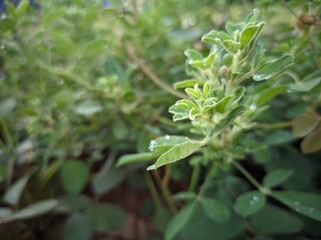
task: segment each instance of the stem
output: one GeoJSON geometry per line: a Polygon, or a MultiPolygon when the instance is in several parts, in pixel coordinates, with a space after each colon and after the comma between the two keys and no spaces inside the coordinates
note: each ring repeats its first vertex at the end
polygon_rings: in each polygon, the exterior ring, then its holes
{"type": "Polygon", "coordinates": [[[256,128],[271,129],[287,128],[292,126],[292,121],[288,121],[286,122],[274,123],[268,124],[270,123],[257,123],[253,126],[256,128]]]}
{"type": "Polygon", "coordinates": [[[152,69],[143,62],[139,57],[136,52],[133,48],[129,48],[128,46],[124,45],[123,47],[128,55],[139,67],[146,76],[150,78],[153,82],[164,90],[179,98],[183,98],[184,99],[188,97],[184,94],[174,89],[157,76],[152,69]]]}
{"type": "Polygon", "coordinates": [[[193,169],[191,179],[188,190],[191,191],[195,191],[195,187],[196,188],[200,173],[200,166],[198,165],[194,166],[193,169]]]}
{"type": "Polygon", "coordinates": [[[153,174],[158,185],[160,186],[162,194],[163,194],[164,199],[170,210],[173,214],[177,213],[178,211],[175,204],[174,203],[171,197],[171,194],[169,190],[167,185],[164,185],[164,184],[161,179],[158,171],[153,171],[153,174]]]}
{"type": "Polygon", "coordinates": [[[298,17],[294,11],[290,8],[284,0],[280,0],[283,5],[290,11],[295,18],[299,18],[298,17]]]}
{"type": "Polygon", "coordinates": [[[152,179],[149,173],[145,171],[143,171],[146,182],[148,187],[151,194],[152,199],[156,206],[156,208],[161,208],[162,205],[157,191],[152,179]]]}
{"type": "Polygon", "coordinates": [[[261,191],[263,188],[261,184],[247,171],[244,167],[237,162],[236,161],[232,161],[232,163],[246,178],[257,188],[261,191]]]}

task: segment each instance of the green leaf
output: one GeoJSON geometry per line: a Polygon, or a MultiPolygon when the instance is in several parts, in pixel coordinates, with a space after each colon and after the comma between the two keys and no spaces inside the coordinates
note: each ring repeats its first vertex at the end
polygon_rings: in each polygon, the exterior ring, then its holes
{"type": "Polygon", "coordinates": [[[149,150],[153,151],[156,150],[163,149],[170,150],[168,149],[178,144],[189,141],[193,141],[193,140],[187,137],[174,135],[166,135],[155,139],[151,141],[149,146],[149,150]]]}
{"type": "Polygon", "coordinates": [[[230,96],[226,96],[228,97],[224,97],[220,102],[219,101],[215,107],[215,110],[221,114],[223,114],[224,113],[227,106],[231,99],[231,97],[230,96]]]}
{"type": "Polygon", "coordinates": [[[309,134],[318,126],[319,122],[319,121],[316,116],[313,115],[306,112],[296,117],[292,122],[292,130],[293,136],[298,138],[307,136],[309,134]]]}
{"type": "Polygon", "coordinates": [[[24,14],[28,8],[29,6],[29,0],[24,0],[20,1],[20,2],[16,9],[16,13],[19,19],[20,18],[24,15],[24,14]]]}
{"type": "Polygon", "coordinates": [[[226,222],[230,217],[230,212],[227,206],[224,204],[214,199],[208,198],[201,198],[200,201],[202,207],[206,215],[212,219],[213,220],[220,223],[226,222]]]}
{"type": "Polygon", "coordinates": [[[88,217],[84,214],[79,212],[75,212],[69,217],[64,225],[64,240],[90,240],[93,234],[94,234],[94,230],[92,224],[92,223],[88,217]]]}
{"type": "Polygon", "coordinates": [[[44,187],[48,182],[59,170],[64,162],[65,161],[61,159],[59,160],[55,160],[51,165],[42,172],[41,173],[41,183],[44,187]]]}
{"type": "Polygon", "coordinates": [[[212,88],[210,83],[208,82],[206,82],[203,86],[203,96],[206,100],[208,98],[211,92],[211,90],[212,88]]]}
{"type": "Polygon", "coordinates": [[[264,206],[266,200],[264,195],[258,191],[251,191],[238,196],[234,203],[233,208],[237,213],[243,216],[247,216],[252,214],[256,212],[264,206]]]}
{"type": "Polygon", "coordinates": [[[285,210],[281,208],[268,204],[266,204],[261,210],[254,214],[250,216],[249,220],[252,226],[256,229],[265,234],[288,234],[298,232],[303,229],[303,223],[299,218],[285,210]]]}
{"type": "Polygon", "coordinates": [[[98,54],[100,54],[104,51],[108,52],[107,51],[107,48],[106,50],[107,44],[108,42],[104,39],[99,39],[88,43],[86,47],[84,49],[83,55],[86,57],[94,56],[98,54]]]}
{"type": "Polygon", "coordinates": [[[116,120],[112,126],[112,130],[113,134],[117,140],[122,140],[127,138],[129,133],[129,131],[126,124],[123,120],[119,119],[117,121],[116,120]]]}
{"type": "Polygon", "coordinates": [[[2,18],[4,19],[0,19],[0,34],[3,34],[14,29],[15,25],[15,21],[13,19],[9,18],[2,18]]]}
{"type": "Polygon", "coordinates": [[[180,106],[176,105],[172,105],[169,109],[169,113],[172,113],[173,115],[173,119],[174,123],[176,121],[184,120],[189,118],[189,110],[187,110],[184,108],[180,106]]]}
{"type": "Polygon", "coordinates": [[[263,185],[270,188],[276,186],[285,181],[293,174],[293,170],[287,169],[275,169],[271,171],[264,177],[263,181],[263,185]]]}
{"type": "Polygon", "coordinates": [[[119,169],[115,168],[112,159],[107,159],[104,164],[102,168],[94,176],[91,183],[93,189],[96,194],[99,195],[103,194],[109,191],[121,183],[126,177],[126,171],[123,170],[125,169],[119,169]]]}
{"type": "Polygon", "coordinates": [[[203,60],[203,56],[198,52],[196,50],[190,49],[188,49],[184,51],[185,56],[190,60],[193,61],[203,60]]]}
{"type": "Polygon", "coordinates": [[[154,157],[153,153],[149,152],[145,153],[144,153],[126,154],[121,156],[118,160],[116,166],[118,167],[123,166],[129,164],[140,162],[146,162],[152,160],[154,157]]]}
{"type": "Polygon", "coordinates": [[[12,215],[7,218],[1,219],[0,218],[0,223],[5,223],[7,222],[19,220],[26,219],[38,216],[49,212],[53,210],[58,205],[58,201],[54,199],[46,199],[48,200],[44,200],[36,202],[22,209],[21,209],[12,215]]]}
{"type": "Polygon", "coordinates": [[[233,38],[228,34],[224,32],[210,31],[212,32],[210,32],[202,37],[201,41],[204,42],[209,43],[223,47],[223,42],[227,40],[233,40],[233,38]]]}
{"type": "Polygon", "coordinates": [[[172,198],[175,201],[191,201],[196,199],[197,198],[197,194],[195,192],[187,191],[182,191],[184,192],[180,192],[173,195],[172,198]]]}
{"type": "Polygon", "coordinates": [[[282,86],[273,87],[263,90],[256,99],[256,105],[260,106],[271,100],[273,98],[279,94],[285,91],[288,87],[289,86],[280,85],[282,86]]]}
{"type": "Polygon", "coordinates": [[[95,231],[99,232],[112,231],[116,231],[121,229],[124,225],[126,221],[126,215],[123,209],[120,207],[114,204],[107,203],[101,204],[96,204],[98,203],[94,204],[90,204],[85,210],[85,211],[87,215],[91,220],[94,226],[95,231]]]}
{"type": "Polygon", "coordinates": [[[85,186],[87,182],[89,175],[89,169],[86,163],[80,161],[74,160],[69,160],[64,163],[61,169],[60,173],[63,185],[66,191],[72,193],[77,193],[81,191],[85,186]]]}
{"type": "Polygon", "coordinates": [[[319,126],[319,127],[309,134],[301,143],[301,151],[306,154],[318,151],[321,149],[321,126],[319,126]]]}
{"type": "Polygon", "coordinates": [[[197,101],[202,95],[202,94],[198,88],[196,84],[194,88],[186,88],[185,90],[186,94],[194,100],[197,101]]]}
{"type": "Polygon", "coordinates": [[[20,202],[19,201],[25,187],[29,178],[29,176],[26,176],[21,178],[10,187],[5,194],[3,200],[7,203],[11,205],[15,205],[20,202]]]}
{"type": "Polygon", "coordinates": [[[286,55],[278,59],[268,62],[262,66],[258,68],[255,72],[255,74],[253,77],[254,80],[257,81],[267,80],[272,78],[286,70],[286,68],[287,68],[293,64],[293,57],[290,55],[286,55]]]}
{"type": "Polygon", "coordinates": [[[185,88],[189,87],[190,88],[195,86],[195,84],[199,84],[197,85],[202,86],[204,83],[204,81],[193,79],[187,79],[189,80],[180,81],[174,84],[174,88],[176,89],[185,88]]]}
{"type": "Polygon", "coordinates": [[[91,204],[93,204],[92,203],[89,197],[85,195],[83,195],[76,193],[67,193],[60,198],[59,201],[64,208],[67,208],[68,211],[73,212],[77,211],[82,210],[87,206],[91,204]]]}
{"type": "Polygon", "coordinates": [[[169,222],[171,218],[171,214],[167,208],[163,207],[158,207],[154,216],[153,217],[153,226],[159,231],[164,232],[166,229],[169,222]]]}
{"type": "Polygon", "coordinates": [[[244,112],[245,108],[244,106],[238,106],[229,112],[227,116],[222,120],[221,121],[214,129],[212,134],[216,133],[216,134],[220,132],[223,129],[233,122],[236,118],[244,112]]]}
{"type": "Polygon", "coordinates": [[[240,48],[241,47],[240,43],[236,42],[232,40],[225,40],[223,43],[224,46],[226,50],[232,53],[236,53],[240,48]]]}
{"type": "Polygon", "coordinates": [[[175,239],[175,237],[180,231],[184,226],[190,219],[195,209],[195,204],[190,204],[182,209],[176,214],[174,216],[170,221],[165,232],[165,240],[171,240],[175,239]]]}
{"type": "Polygon", "coordinates": [[[312,80],[296,82],[296,83],[290,85],[290,90],[298,92],[308,92],[315,88],[321,81],[321,77],[313,79],[312,80]]]}
{"type": "Polygon", "coordinates": [[[249,26],[243,29],[242,33],[241,31],[240,41],[241,45],[241,49],[243,49],[246,47],[256,39],[258,35],[262,28],[263,28],[264,24],[263,21],[255,26],[249,26]]]}
{"type": "Polygon", "coordinates": [[[237,102],[241,100],[245,93],[245,88],[240,86],[234,89],[236,90],[233,91],[234,97],[233,102],[237,102]]]}
{"type": "Polygon", "coordinates": [[[321,195],[316,195],[318,194],[311,193],[292,191],[274,191],[271,195],[271,196],[284,204],[289,207],[295,210],[295,211],[318,221],[321,221],[321,195]]]}
{"type": "Polygon", "coordinates": [[[174,146],[166,152],[159,157],[154,165],[150,166],[147,170],[153,170],[167,164],[173,163],[186,157],[189,156],[195,152],[200,149],[203,144],[201,142],[192,140],[188,140],[188,141],[178,144],[174,146]]]}

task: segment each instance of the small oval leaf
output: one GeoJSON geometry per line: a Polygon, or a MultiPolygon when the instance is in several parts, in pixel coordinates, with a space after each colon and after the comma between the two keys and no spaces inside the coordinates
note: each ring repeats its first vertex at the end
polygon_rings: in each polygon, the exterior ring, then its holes
{"type": "Polygon", "coordinates": [[[252,191],[243,194],[237,197],[236,201],[234,202],[233,209],[239,214],[243,216],[247,216],[252,214],[256,212],[264,206],[266,200],[264,195],[258,191],[252,191]]]}
{"type": "Polygon", "coordinates": [[[213,220],[220,223],[226,222],[230,217],[230,212],[227,206],[224,204],[214,199],[206,198],[201,198],[200,201],[202,207],[206,215],[212,219],[213,220]]]}
{"type": "Polygon", "coordinates": [[[202,144],[201,142],[188,140],[188,141],[178,144],[174,146],[158,158],[155,164],[149,167],[148,170],[153,170],[167,164],[173,163],[186,157],[192,154],[201,148],[202,144]]]}
{"type": "Polygon", "coordinates": [[[73,193],[77,193],[81,191],[83,189],[87,182],[89,175],[89,169],[87,165],[83,162],[75,160],[69,160],[64,163],[62,167],[60,172],[63,184],[64,187],[67,192],[73,193]]]}
{"type": "Polygon", "coordinates": [[[318,194],[311,193],[292,191],[278,191],[272,193],[271,196],[289,207],[293,209],[297,212],[309,217],[318,221],[321,221],[321,195],[316,195],[318,194]]]}
{"type": "Polygon", "coordinates": [[[293,174],[293,170],[287,169],[277,169],[273,170],[266,175],[263,180],[263,185],[267,187],[272,187],[276,186],[285,181],[293,174]]]}

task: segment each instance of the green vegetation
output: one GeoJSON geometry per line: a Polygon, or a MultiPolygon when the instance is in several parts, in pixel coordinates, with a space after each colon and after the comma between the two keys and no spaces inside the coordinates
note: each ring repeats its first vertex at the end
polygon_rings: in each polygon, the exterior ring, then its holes
{"type": "Polygon", "coordinates": [[[307,240],[321,238],[321,184],[320,180],[321,120],[321,1],[252,1],[166,0],[80,1],[39,1],[40,9],[31,6],[28,0],[23,0],[16,6],[7,0],[6,11],[0,21],[0,178],[1,184],[0,239],[64,239],[68,240],[113,239],[219,240],[238,239],[260,240],[285,239],[307,240]]]}

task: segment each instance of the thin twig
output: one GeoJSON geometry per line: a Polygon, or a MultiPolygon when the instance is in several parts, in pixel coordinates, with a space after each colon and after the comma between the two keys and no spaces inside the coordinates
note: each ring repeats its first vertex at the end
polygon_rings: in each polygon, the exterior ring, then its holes
{"type": "Polygon", "coordinates": [[[161,179],[158,171],[157,170],[152,172],[158,185],[160,186],[162,194],[163,194],[164,199],[170,210],[173,214],[177,213],[178,211],[176,206],[171,197],[171,194],[169,190],[167,185],[164,185],[161,179]]]}
{"type": "Polygon", "coordinates": [[[188,97],[184,94],[174,89],[157,76],[151,68],[145,64],[143,60],[139,57],[134,48],[130,47],[129,47],[125,44],[124,43],[124,48],[129,57],[137,64],[144,74],[148,77],[157,85],[166,91],[179,98],[184,98],[188,97]]]}
{"type": "Polygon", "coordinates": [[[296,14],[288,5],[284,0],[280,0],[283,5],[291,12],[294,17],[298,19],[298,16],[296,14]]]}
{"type": "Polygon", "coordinates": [[[253,126],[256,128],[271,129],[273,129],[288,128],[292,126],[292,121],[286,121],[288,122],[272,123],[257,123],[253,126]]]}
{"type": "Polygon", "coordinates": [[[145,179],[147,183],[147,185],[151,194],[151,196],[157,208],[161,208],[162,205],[157,191],[152,179],[152,178],[148,172],[144,171],[143,171],[145,179]]]}

